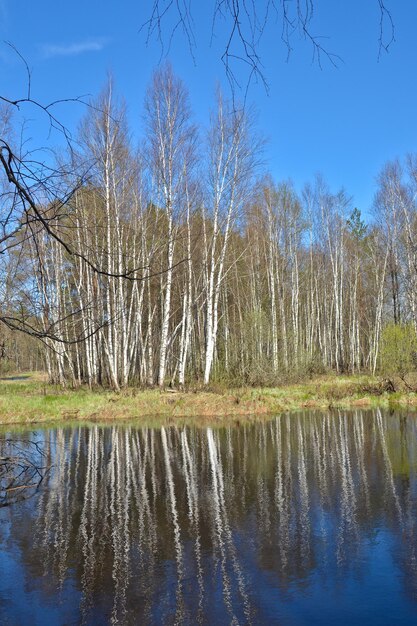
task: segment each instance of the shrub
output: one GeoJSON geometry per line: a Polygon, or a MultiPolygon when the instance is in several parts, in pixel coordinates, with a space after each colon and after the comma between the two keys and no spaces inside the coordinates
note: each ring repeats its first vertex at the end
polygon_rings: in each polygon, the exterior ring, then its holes
{"type": "Polygon", "coordinates": [[[384,327],[381,334],[380,355],[380,370],[383,375],[390,376],[398,375],[402,378],[407,374],[415,370],[417,361],[417,338],[415,330],[412,324],[398,324],[390,323],[384,327]]]}

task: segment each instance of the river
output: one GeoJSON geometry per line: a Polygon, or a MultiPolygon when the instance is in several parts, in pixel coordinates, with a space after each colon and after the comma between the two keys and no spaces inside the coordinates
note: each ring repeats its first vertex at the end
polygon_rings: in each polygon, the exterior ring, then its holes
{"type": "Polygon", "coordinates": [[[138,624],[280,624],[290,626],[322,624],[417,624],[417,418],[410,414],[373,411],[284,414],[271,420],[224,427],[199,428],[169,426],[157,429],[121,425],[68,427],[1,434],[27,469],[21,476],[17,466],[0,475],[0,621],[1,625],[138,624]]]}

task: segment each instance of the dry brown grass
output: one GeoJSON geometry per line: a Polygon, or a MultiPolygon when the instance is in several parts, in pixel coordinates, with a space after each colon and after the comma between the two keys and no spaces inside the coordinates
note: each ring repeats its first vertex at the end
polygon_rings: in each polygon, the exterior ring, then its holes
{"type": "Polygon", "coordinates": [[[134,388],[127,389],[118,394],[105,390],[91,391],[85,388],[74,390],[64,390],[46,383],[44,376],[32,373],[26,378],[18,380],[0,380],[0,424],[31,424],[43,422],[92,421],[138,420],[144,423],[174,423],[185,420],[204,424],[238,420],[243,417],[254,419],[283,412],[304,409],[318,409],[380,406],[385,407],[401,406],[411,408],[417,407],[417,394],[404,387],[393,393],[386,391],[383,380],[366,376],[321,376],[303,383],[273,388],[244,388],[230,389],[217,387],[215,391],[201,390],[179,391],[141,390],[134,388]]]}

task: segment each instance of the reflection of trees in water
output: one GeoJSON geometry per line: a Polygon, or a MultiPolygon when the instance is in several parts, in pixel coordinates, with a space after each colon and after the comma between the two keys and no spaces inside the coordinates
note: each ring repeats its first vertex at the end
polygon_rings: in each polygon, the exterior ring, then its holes
{"type": "Polygon", "coordinates": [[[0,435],[0,507],[6,507],[18,501],[32,496],[40,486],[48,474],[51,467],[48,452],[42,442],[38,440],[35,433],[30,433],[18,440],[14,437],[6,435],[0,435]]]}
{"type": "MultiPolygon", "coordinates": [[[[81,613],[86,624],[92,617],[110,619],[112,623],[174,623],[257,622],[258,605],[256,591],[260,572],[274,577],[274,584],[283,595],[292,586],[307,587],[312,570],[325,578],[330,573],[338,577],[353,569],[356,576],[366,576],[365,553],[375,525],[392,533],[394,558],[404,574],[404,586],[415,599],[417,594],[416,501],[417,428],[414,419],[391,418],[378,411],[373,413],[284,416],[263,424],[224,429],[165,428],[160,431],[119,427],[48,431],[49,443],[54,450],[54,467],[47,490],[43,490],[32,510],[36,547],[27,545],[22,555],[31,561],[31,576],[47,574],[64,589],[69,579],[81,592],[81,613]]],[[[19,534],[18,523],[12,532],[19,534]]]]}

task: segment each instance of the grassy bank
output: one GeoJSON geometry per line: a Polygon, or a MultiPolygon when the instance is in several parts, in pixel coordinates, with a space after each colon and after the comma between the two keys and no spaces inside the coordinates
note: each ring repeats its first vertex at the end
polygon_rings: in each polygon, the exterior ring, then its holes
{"type": "Polygon", "coordinates": [[[366,376],[323,376],[301,383],[272,388],[243,388],[229,389],[213,386],[211,390],[170,391],[127,389],[118,394],[106,390],[91,391],[86,388],[74,390],[64,390],[57,386],[48,385],[40,375],[30,374],[0,379],[0,424],[29,424],[78,420],[97,421],[128,419],[151,423],[158,419],[171,420],[183,419],[203,421],[235,419],[239,416],[261,416],[285,411],[305,409],[395,407],[417,407],[417,394],[404,387],[396,392],[388,391],[386,383],[377,378],[366,376]]]}

